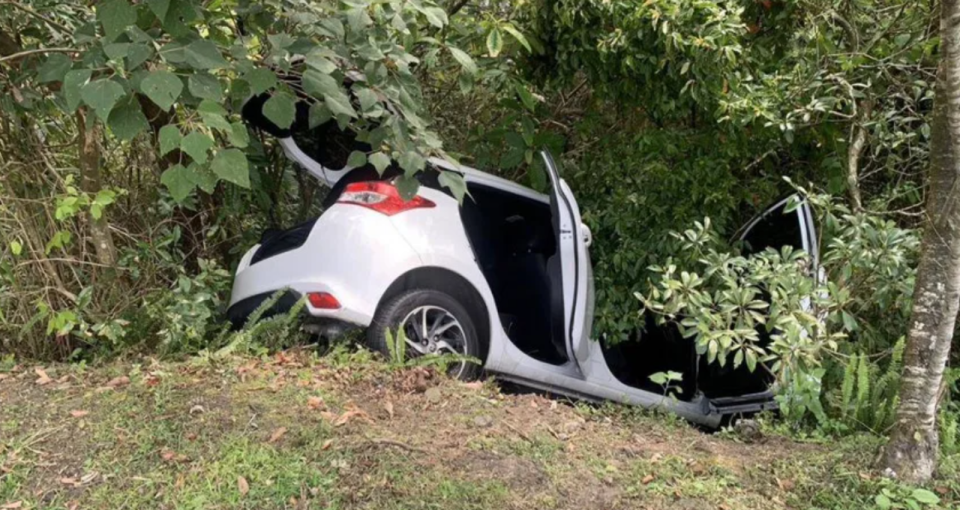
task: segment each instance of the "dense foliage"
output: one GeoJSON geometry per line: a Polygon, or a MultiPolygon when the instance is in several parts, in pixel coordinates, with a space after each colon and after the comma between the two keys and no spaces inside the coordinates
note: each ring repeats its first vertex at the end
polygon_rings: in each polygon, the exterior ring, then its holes
{"type": "MultiPolygon", "coordinates": [[[[796,424],[816,423],[828,431],[883,430],[889,425],[912,286],[924,193],[933,76],[937,46],[935,13],[929,3],[879,0],[679,1],[538,0],[495,3],[349,0],[340,3],[302,0],[110,0],[94,3],[18,0],[0,3],[0,349],[31,357],[76,359],[145,349],[170,354],[235,343],[222,335],[220,316],[239,249],[253,243],[265,227],[287,226],[316,214],[324,191],[290,165],[270,139],[242,124],[238,114],[249,97],[271,91],[261,113],[280,127],[333,120],[370,143],[372,152],[349,154],[351,163],[404,168],[403,188],[410,193],[428,155],[445,155],[542,189],[547,185],[534,151],[545,145],[560,155],[596,243],[592,249],[598,301],[596,335],[605,342],[636,341],[641,309],[653,309],[699,333],[704,353],[719,362],[744,363],[780,373],[784,413],[796,424]],[[727,241],[736,228],[774,199],[797,188],[804,186],[820,217],[823,281],[799,270],[804,253],[770,252],[745,258],[727,241]],[[769,323],[785,333],[767,349],[753,342],[760,308],[776,310],[769,323]],[[799,305],[808,297],[818,308],[812,316],[799,305]]],[[[946,404],[944,437],[956,437],[956,404],[946,404]]],[[[460,195],[463,183],[445,173],[444,184],[460,195]]],[[[957,396],[957,368],[952,369],[947,400],[957,396]]]]}

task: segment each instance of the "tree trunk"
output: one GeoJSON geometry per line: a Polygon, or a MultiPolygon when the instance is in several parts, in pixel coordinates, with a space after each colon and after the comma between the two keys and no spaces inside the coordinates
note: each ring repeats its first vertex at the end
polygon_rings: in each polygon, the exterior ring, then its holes
{"type": "Polygon", "coordinates": [[[865,125],[869,120],[872,110],[873,103],[870,99],[863,102],[859,119],[855,119],[851,131],[851,135],[847,153],[847,185],[851,200],[853,210],[861,213],[863,209],[859,179],[859,162],[861,154],[866,144],[867,138],[867,130],[865,125]]]}
{"type": "Polygon", "coordinates": [[[931,153],[927,215],[910,327],[905,353],[899,405],[893,430],[883,456],[883,464],[888,474],[909,482],[923,482],[930,479],[936,467],[939,445],[936,416],[940,387],[948,358],[960,301],[960,0],[943,0],[941,4],[941,54],[932,124],[931,153]]]}
{"type": "MultiPolygon", "coordinates": [[[[98,140],[100,130],[95,120],[87,126],[85,109],[80,108],[76,114],[78,130],[79,166],[81,177],[81,188],[84,192],[95,195],[101,190],[100,155],[98,140]]],[[[101,264],[112,267],[116,265],[117,259],[116,249],[113,241],[106,215],[104,210],[99,219],[89,216],[90,231],[98,261],[101,264]]]]}

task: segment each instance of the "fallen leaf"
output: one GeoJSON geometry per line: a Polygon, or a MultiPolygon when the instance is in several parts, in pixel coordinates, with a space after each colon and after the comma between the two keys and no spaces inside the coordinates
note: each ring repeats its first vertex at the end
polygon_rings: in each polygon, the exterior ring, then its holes
{"type": "Polygon", "coordinates": [[[784,479],[782,480],[778,480],[778,484],[781,490],[789,491],[794,490],[795,484],[792,480],[788,479],[784,479]]]}
{"type": "Polygon", "coordinates": [[[320,414],[322,418],[328,421],[333,421],[337,419],[337,415],[335,413],[328,411],[321,411],[320,414]]]}
{"type": "Polygon", "coordinates": [[[77,510],[79,507],[79,502],[75,500],[73,500],[67,503],[67,510],[77,510]]]}
{"type": "Polygon", "coordinates": [[[310,409],[317,410],[321,409],[323,407],[324,401],[321,397],[316,396],[312,396],[308,398],[308,406],[310,409]]]}
{"type": "Polygon", "coordinates": [[[249,490],[249,485],[247,481],[244,476],[239,476],[237,480],[237,486],[240,493],[244,496],[248,494],[249,490]]]}
{"type": "Polygon", "coordinates": [[[74,410],[70,412],[70,415],[75,418],[81,418],[88,415],[90,411],[82,410],[74,410]]]}
{"type": "Polygon", "coordinates": [[[173,460],[176,455],[176,453],[172,451],[166,450],[161,453],[161,457],[164,461],[168,461],[173,460]]]}
{"type": "Polygon", "coordinates": [[[333,441],[332,439],[327,439],[321,446],[321,450],[325,451],[329,449],[332,445],[333,441]]]}
{"type": "Polygon", "coordinates": [[[368,422],[371,421],[368,416],[364,411],[358,409],[354,409],[345,412],[334,422],[334,426],[338,427],[347,424],[351,419],[356,418],[362,419],[368,422]]]}
{"type": "Polygon", "coordinates": [[[79,481],[74,478],[68,478],[64,477],[66,478],[62,478],[58,481],[62,484],[67,485],[76,485],[79,481]]]}
{"type": "Polygon", "coordinates": [[[198,437],[196,433],[190,433],[186,436],[189,441],[195,441],[197,438],[198,437]]]}
{"type": "Polygon", "coordinates": [[[476,390],[482,389],[483,387],[483,382],[481,381],[475,381],[471,382],[463,383],[463,386],[469,389],[476,390]]]}
{"type": "Polygon", "coordinates": [[[276,442],[285,435],[287,431],[287,427],[280,427],[273,432],[268,441],[268,443],[274,443],[276,442]]]}
{"type": "Polygon", "coordinates": [[[945,486],[938,486],[934,488],[935,493],[936,492],[942,496],[946,496],[949,492],[949,488],[945,486]]]}
{"type": "Polygon", "coordinates": [[[11,376],[10,374],[2,373],[0,373],[0,381],[10,378],[11,376]]]}
{"type": "Polygon", "coordinates": [[[386,401],[383,406],[386,411],[391,419],[394,417],[394,407],[391,401],[386,401]]]}
{"type": "Polygon", "coordinates": [[[641,483],[645,485],[651,483],[655,478],[653,474],[648,474],[642,478],[641,483]]]}
{"type": "Polygon", "coordinates": [[[205,411],[204,407],[200,405],[195,405],[189,410],[189,414],[191,415],[204,413],[205,411]]]}
{"type": "Polygon", "coordinates": [[[42,367],[36,367],[34,371],[40,377],[34,382],[38,385],[45,385],[53,381],[48,375],[42,367]]]}
{"type": "Polygon", "coordinates": [[[2,506],[0,506],[0,509],[9,510],[21,508],[23,504],[23,500],[5,504],[2,506]]]}
{"type": "Polygon", "coordinates": [[[105,386],[109,388],[115,388],[129,384],[130,380],[128,376],[122,376],[112,379],[107,382],[105,386]]]}

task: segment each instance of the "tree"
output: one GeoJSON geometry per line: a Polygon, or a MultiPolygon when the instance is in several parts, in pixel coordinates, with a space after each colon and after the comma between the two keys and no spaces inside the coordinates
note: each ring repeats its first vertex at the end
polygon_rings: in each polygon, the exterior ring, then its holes
{"type": "Polygon", "coordinates": [[[896,421],[883,457],[883,465],[893,476],[910,482],[922,482],[930,479],[935,469],[939,451],[939,439],[936,424],[936,414],[960,301],[960,176],[960,54],[960,0],[944,0],[941,4],[940,45],[940,64],[938,72],[931,136],[929,187],[926,209],[927,215],[910,327],[904,359],[904,369],[896,421]]]}

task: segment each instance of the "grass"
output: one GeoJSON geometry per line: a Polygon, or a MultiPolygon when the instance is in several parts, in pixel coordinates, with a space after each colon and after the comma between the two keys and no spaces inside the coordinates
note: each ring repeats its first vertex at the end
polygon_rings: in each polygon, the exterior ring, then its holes
{"type": "MultiPolygon", "coordinates": [[[[915,489],[885,482],[870,467],[880,441],[863,435],[823,444],[793,440],[768,430],[758,442],[746,443],[734,433],[705,434],[674,418],[615,404],[594,406],[548,399],[534,394],[503,394],[495,383],[460,384],[421,368],[395,369],[374,360],[366,353],[341,349],[323,358],[304,353],[283,353],[270,357],[201,357],[182,363],[116,363],[104,366],[59,365],[43,368],[5,365],[0,380],[0,508],[103,509],[137,508],[222,509],[314,508],[321,509],[558,509],[611,508],[690,509],[873,508],[879,493],[891,494],[893,504],[905,505],[915,489]]],[[[944,459],[944,476],[929,488],[942,501],[922,508],[955,508],[960,495],[954,459],[944,459]]]]}

